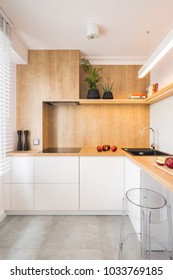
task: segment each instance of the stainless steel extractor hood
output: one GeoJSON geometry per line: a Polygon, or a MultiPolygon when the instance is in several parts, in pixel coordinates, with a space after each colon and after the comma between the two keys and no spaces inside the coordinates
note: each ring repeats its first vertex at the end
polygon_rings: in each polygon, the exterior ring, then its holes
{"type": "Polygon", "coordinates": [[[57,106],[61,105],[62,106],[76,106],[80,105],[80,102],[78,101],[71,101],[61,100],[59,101],[49,101],[45,103],[48,103],[50,105],[57,106]]]}

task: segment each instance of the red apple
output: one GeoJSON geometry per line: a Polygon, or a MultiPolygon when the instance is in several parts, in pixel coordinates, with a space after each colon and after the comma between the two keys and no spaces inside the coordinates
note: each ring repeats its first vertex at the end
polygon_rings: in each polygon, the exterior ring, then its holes
{"type": "Polygon", "coordinates": [[[169,157],[165,159],[165,162],[166,166],[172,169],[173,169],[173,157],[169,157]]]}
{"type": "Polygon", "coordinates": [[[156,159],[156,163],[159,165],[165,165],[165,159],[161,157],[159,157],[156,159]]]}
{"type": "Polygon", "coordinates": [[[111,147],[112,152],[115,152],[117,150],[117,146],[114,145],[112,146],[111,147]]]}
{"type": "Polygon", "coordinates": [[[103,148],[102,146],[97,146],[97,150],[98,152],[102,152],[103,148]]]}
{"type": "Polygon", "coordinates": [[[110,145],[103,145],[103,151],[107,151],[110,150],[110,145]]]}

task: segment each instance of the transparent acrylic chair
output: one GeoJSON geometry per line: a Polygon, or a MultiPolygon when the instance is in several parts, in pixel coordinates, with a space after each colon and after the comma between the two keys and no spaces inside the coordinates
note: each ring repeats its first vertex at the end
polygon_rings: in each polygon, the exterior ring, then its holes
{"type": "Polygon", "coordinates": [[[120,240],[119,247],[119,259],[172,259],[173,244],[171,215],[171,211],[170,207],[167,203],[167,200],[160,194],[158,192],[143,188],[134,188],[127,191],[123,200],[123,206],[121,220],[120,240]]]}

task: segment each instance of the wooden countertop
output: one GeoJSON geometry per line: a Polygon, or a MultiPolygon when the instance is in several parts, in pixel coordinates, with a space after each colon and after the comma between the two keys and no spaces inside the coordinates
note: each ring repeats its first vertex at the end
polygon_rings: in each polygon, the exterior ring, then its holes
{"type": "Polygon", "coordinates": [[[116,152],[109,151],[105,151],[99,152],[97,151],[96,147],[82,147],[79,153],[44,153],[41,151],[14,151],[8,154],[11,156],[124,156],[126,153],[120,148],[118,148],[116,152]]]}
{"type": "Polygon", "coordinates": [[[96,147],[83,147],[79,153],[43,153],[40,151],[15,151],[9,154],[11,156],[126,156],[132,160],[133,161],[145,171],[153,177],[171,191],[173,191],[173,176],[161,170],[154,166],[155,160],[158,157],[152,156],[133,156],[124,151],[119,148],[118,148],[116,152],[108,151],[97,152],[96,147]]]}
{"type": "Polygon", "coordinates": [[[171,191],[173,192],[173,176],[161,170],[154,165],[157,157],[153,156],[132,156],[128,154],[125,155],[128,157],[132,160],[138,165],[145,171],[153,177],[163,185],[171,191]]]}

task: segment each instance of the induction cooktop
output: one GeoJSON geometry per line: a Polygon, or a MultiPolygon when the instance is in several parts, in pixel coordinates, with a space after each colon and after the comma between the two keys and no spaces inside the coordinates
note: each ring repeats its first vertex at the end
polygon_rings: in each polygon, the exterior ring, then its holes
{"type": "Polygon", "coordinates": [[[76,147],[50,147],[45,149],[41,152],[46,153],[79,153],[81,149],[82,148],[76,147]]]}

